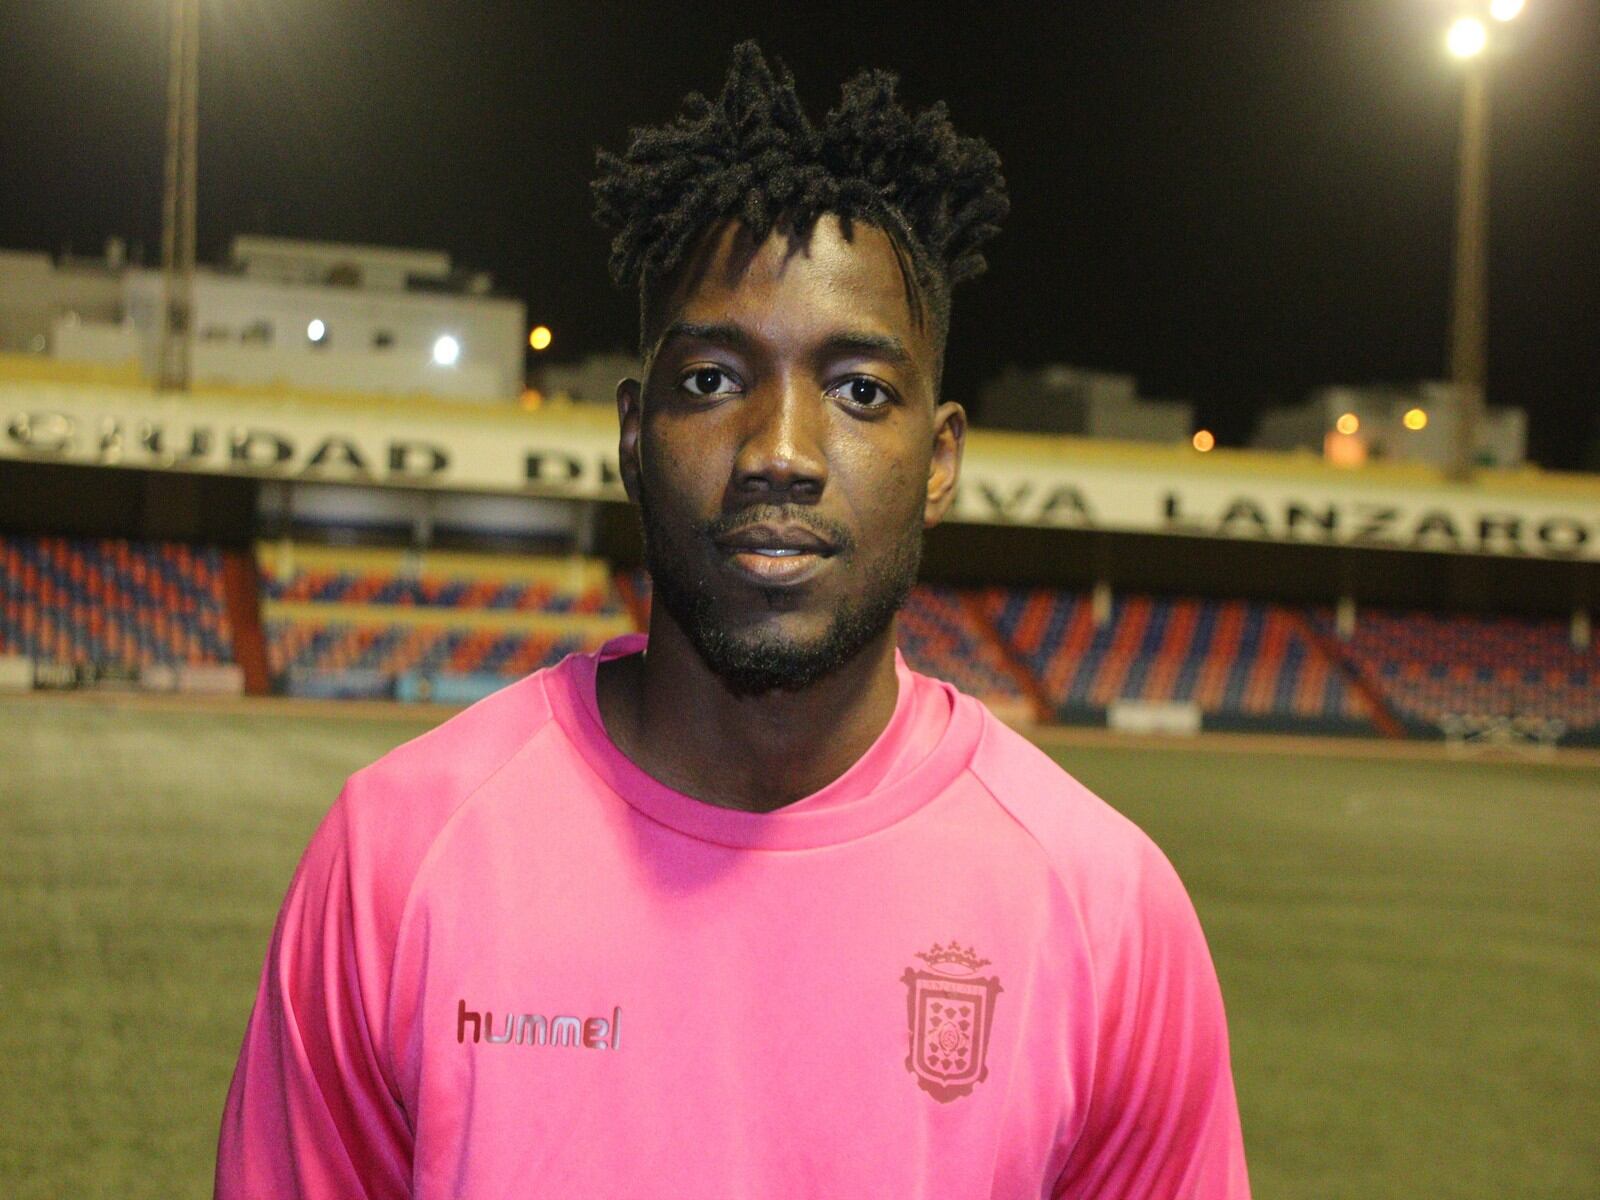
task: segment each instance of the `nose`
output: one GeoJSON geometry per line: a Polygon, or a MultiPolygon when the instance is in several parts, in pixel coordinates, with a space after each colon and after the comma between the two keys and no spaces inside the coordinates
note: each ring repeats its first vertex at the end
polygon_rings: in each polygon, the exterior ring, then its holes
{"type": "Polygon", "coordinates": [[[749,395],[744,408],[747,416],[734,466],[732,486],[742,502],[814,502],[820,498],[827,481],[827,459],[825,449],[827,407],[819,389],[796,377],[779,377],[749,395]]]}

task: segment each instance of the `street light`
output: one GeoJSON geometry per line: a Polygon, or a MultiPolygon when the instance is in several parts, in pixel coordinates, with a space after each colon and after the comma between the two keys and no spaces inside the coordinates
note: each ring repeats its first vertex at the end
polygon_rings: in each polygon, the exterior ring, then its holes
{"type": "Polygon", "coordinates": [[[1451,55],[1459,59],[1466,60],[1477,57],[1487,47],[1488,35],[1487,28],[1480,19],[1470,16],[1462,16],[1453,22],[1447,30],[1446,39],[1446,46],[1451,55]]]}
{"type": "MultiPolygon", "coordinates": [[[[1480,54],[1488,46],[1489,30],[1481,16],[1471,11],[1462,11],[1450,24],[1446,33],[1446,44],[1450,53],[1456,58],[1469,59],[1480,54]]],[[[1488,0],[1487,6],[1479,4],[1457,3],[1457,8],[1486,10],[1487,16],[1497,23],[1509,23],[1522,14],[1526,7],[1526,0],[1488,0]]]]}
{"type": "MultiPolygon", "coordinates": [[[[1462,14],[1448,28],[1445,41],[1450,54],[1463,63],[1463,78],[1449,367],[1450,380],[1456,391],[1458,410],[1452,475],[1465,479],[1471,473],[1481,415],[1485,405],[1487,296],[1487,180],[1488,70],[1485,51],[1489,48],[1489,29],[1478,15],[1462,14]]],[[[1493,19],[1502,22],[1513,20],[1525,8],[1525,0],[1490,0],[1486,10],[1493,19]]]]}

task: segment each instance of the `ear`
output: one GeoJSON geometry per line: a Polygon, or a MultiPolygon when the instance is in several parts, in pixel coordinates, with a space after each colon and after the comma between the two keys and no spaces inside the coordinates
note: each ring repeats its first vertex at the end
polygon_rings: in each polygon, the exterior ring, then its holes
{"type": "Polygon", "coordinates": [[[639,380],[625,377],[616,387],[616,400],[619,422],[619,435],[618,454],[620,475],[630,501],[638,503],[640,470],[639,453],[642,413],[642,386],[639,380]]]}
{"type": "Polygon", "coordinates": [[[932,528],[943,520],[955,498],[966,434],[966,416],[961,404],[947,400],[938,406],[935,413],[932,457],[930,462],[924,516],[924,528],[932,528]]]}

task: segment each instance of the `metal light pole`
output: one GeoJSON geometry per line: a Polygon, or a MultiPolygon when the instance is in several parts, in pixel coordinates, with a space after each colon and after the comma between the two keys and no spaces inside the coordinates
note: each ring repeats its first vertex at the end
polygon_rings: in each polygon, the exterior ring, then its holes
{"type": "Polygon", "coordinates": [[[163,390],[188,390],[193,317],[193,284],[196,232],[197,125],[199,0],[169,0],[170,39],[162,236],[163,318],[159,351],[158,386],[163,390]]]}
{"type": "Polygon", "coordinates": [[[1487,69],[1481,58],[1466,65],[1463,84],[1449,373],[1458,400],[1453,476],[1464,479],[1472,473],[1477,435],[1486,401],[1487,251],[1487,69]]]}
{"type": "MultiPolygon", "coordinates": [[[[1449,363],[1449,375],[1458,405],[1451,475],[1459,480],[1469,478],[1474,468],[1477,437],[1486,409],[1488,289],[1487,277],[1488,183],[1489,27],[1478,16],[1462,15],[1449,27],[1445,44],[1452,55],[1462,61],[1462,96],[1449,363]]],[[[1526,0],[1488,0],[1487,15],[1500,24],[1514,20],[1524,9],[1526,0]]]]}

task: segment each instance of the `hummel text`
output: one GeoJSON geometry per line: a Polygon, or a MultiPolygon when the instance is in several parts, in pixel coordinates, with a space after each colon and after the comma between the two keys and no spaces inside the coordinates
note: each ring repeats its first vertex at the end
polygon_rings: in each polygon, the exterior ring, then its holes
{"type": "Polygon", "coordinates": [[[504,1015],[503,1027],[497,1031],[494,1015],[489,1009],[482,1012],[469,1010],[463,999],[458,1002],[457,1043],[466,1043],[469,1027],[473,1043],[561,1046],[614,1050],[620,1048],[620,1007],[614,1008],[612,1018],[591,1017],[580,1021],[579,1017],[562,1015],[550,1017],[529,1013],[504,1015]]]}

